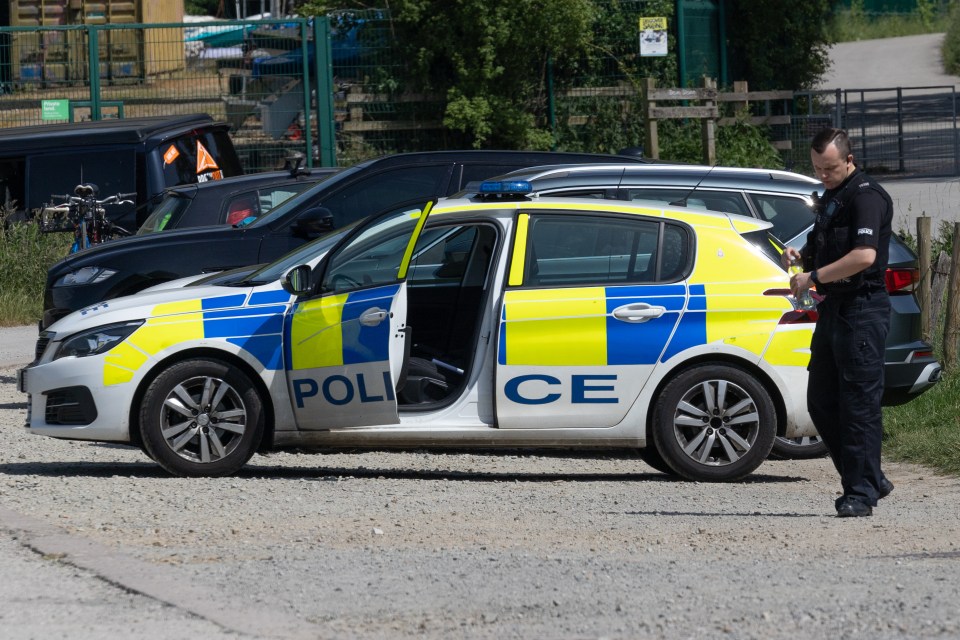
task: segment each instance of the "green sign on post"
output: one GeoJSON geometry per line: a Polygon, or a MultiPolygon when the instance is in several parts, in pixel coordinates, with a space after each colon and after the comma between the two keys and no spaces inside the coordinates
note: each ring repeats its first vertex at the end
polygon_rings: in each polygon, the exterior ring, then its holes
{"type": "Polygon", "coordinates": [[[41,105],[41,120],[69,120],[69,100],[65,99],[58,99],[56,100],[42,100],[41,105]]]}

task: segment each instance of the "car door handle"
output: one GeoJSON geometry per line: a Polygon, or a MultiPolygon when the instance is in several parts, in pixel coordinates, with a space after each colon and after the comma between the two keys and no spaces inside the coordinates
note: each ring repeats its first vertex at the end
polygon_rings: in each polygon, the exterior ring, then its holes
{"type": "Polygon", "coordinates": [[[646,303],[632,303],[614,309],[612,313],[613,317],[626,322],[637,323],[645,322],[663,315],[666,311],[665,307],[650,305],[646,303]]]}
{"type": "Polygon", "coordinates": [[[359,321],[362,326],[373,327],[378,325],[390,315],[387,311],[377,307],[369,309],[359,316],[359,321]]]}

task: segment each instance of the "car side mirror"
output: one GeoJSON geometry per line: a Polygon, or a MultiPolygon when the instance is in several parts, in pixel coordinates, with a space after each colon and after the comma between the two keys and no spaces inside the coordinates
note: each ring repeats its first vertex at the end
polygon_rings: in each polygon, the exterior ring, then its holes
{"type": "Polygon", "coordinates": [[[312,207],[303,212],[297,219],[293,226],[293,231],[295,235],[308,239],[313,239],[327,232],[331,231],[334,227],[334,220],[332,212],[328,209],[323,207],[312,207]]]}
{"type": "Polygon", "coordinates": [[[311,275],[312,271],[309,265],[300,265],[291,269],[285,273],[281,280],[281,284],[284,290],[293,295],[298,296],[306,295],[311,292],[311,275]]]}

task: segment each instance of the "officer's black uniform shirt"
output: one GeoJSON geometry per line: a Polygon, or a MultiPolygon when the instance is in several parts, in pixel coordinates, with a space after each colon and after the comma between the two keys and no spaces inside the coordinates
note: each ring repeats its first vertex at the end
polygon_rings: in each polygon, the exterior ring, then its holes
{"type": "Polygon", "coordinates": [[[860,274],[844,280],[824,284],[825,293],[841,293],[882,288],[888,261],[893,209],[892,201],[887,193],[861,170],[857,168],[837,189],[828,189],[821,198],[817,219],[804,250],[806,267],[820,268],[839,259],[857,247],[873,247],[877,251],[874,263],[860,274]]]}

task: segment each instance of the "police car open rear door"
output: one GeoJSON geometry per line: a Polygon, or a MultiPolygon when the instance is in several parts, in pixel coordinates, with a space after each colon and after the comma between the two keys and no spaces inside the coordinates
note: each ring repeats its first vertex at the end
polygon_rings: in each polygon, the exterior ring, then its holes
{"type": "Polygon", "coordinates": [[[429,211],[428,205],[422,209],[394,211],[369,223],[331,253],[324,263],[317,296],[298,302],[285,326],[285,338],[288,386],[298,427],[302,429],[325,429],[398,423],[396,385],[402,368],[405,350],[407,306],[406,277],[413,250],[429,211]]]}

